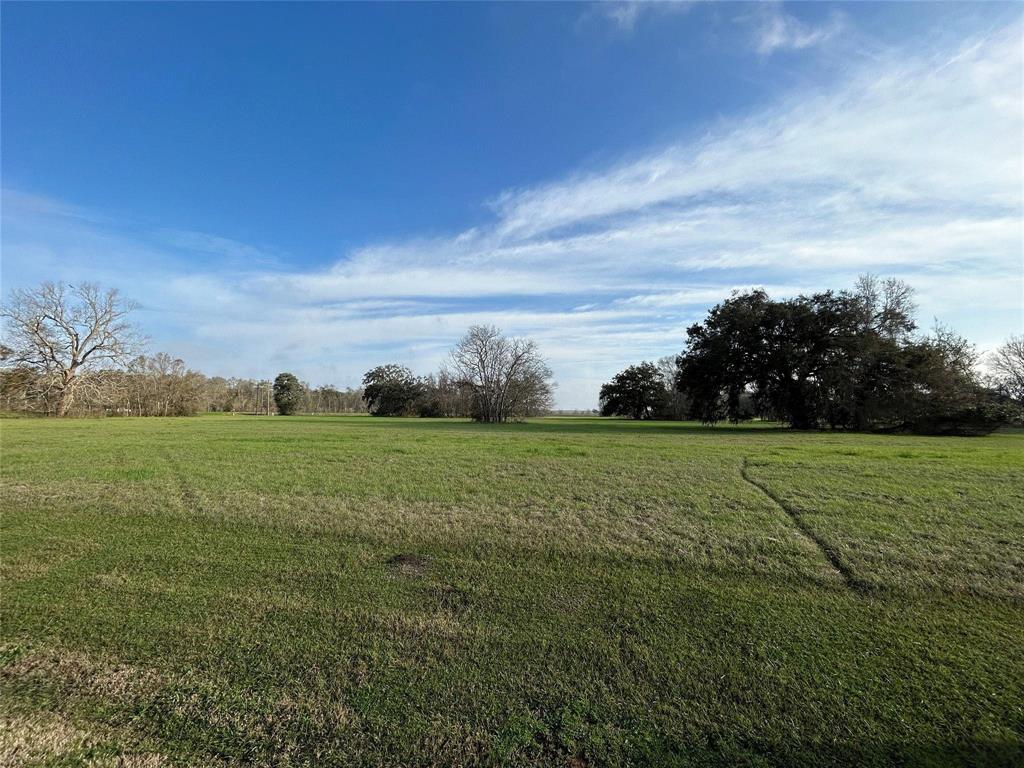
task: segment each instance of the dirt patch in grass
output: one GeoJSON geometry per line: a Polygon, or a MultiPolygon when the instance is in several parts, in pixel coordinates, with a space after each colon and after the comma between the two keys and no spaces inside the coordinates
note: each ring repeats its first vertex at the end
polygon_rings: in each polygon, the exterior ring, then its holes
{"type": "Polygon", "coordinates": [[[415,578],[424,576],[429,568],[430,561],[427,557],[411,553],[401,553],[395,555],[388,559],[387,564],[392,573],[406,577],[415,578]]]}

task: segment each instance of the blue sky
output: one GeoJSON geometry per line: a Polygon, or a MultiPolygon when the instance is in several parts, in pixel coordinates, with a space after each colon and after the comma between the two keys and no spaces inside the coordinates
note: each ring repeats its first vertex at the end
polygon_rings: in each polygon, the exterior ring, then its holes
{"type": "Polygon", "coordinates": [[[484,321],[537,339],[554,364],[560,407],[593,407],[600,383],[627,364],[679,351],[686,327],[734,288],[762,285],[779,295],[848,285],[863,271],[902,276],[917,287],[922,320],[951,324],[985,350],[1024,327],[1022,11],[1014,4],[637,4],[178,4],[4,3],[2,11],[2,278],[4,291],[48,279],[114,284],[143,304],[138,316],[153,345],[208,373],[267,377],[288,369],[310,382],[356,385],[367,367],[396,360],[423,372],[436,368],[466,326],[484,321]]]}

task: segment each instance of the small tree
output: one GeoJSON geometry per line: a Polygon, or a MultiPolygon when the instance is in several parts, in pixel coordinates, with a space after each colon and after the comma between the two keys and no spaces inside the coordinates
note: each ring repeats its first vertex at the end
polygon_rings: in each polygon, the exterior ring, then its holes
{"type": "Polygon", "coordinates": [[[273,385],[273,398],[279,415],[292,415],[297,409],[303,398],[303,386],[293,374],[285,372],[279,374],[275,379],[273,385]]]}
{"type": "Polygon", "coordinates": [[[663,373],[656,364],[648,362],[643,362],[638,365],[629,367],[613,377],[612,381],[603,385],[600,391],[601,415],[606,416],[619,415],[637,419],[649,419],[659,415],[665,406],[668,395],[663,373]]]}
{"type": "Polygon", "coordinates": [[[406,415],[412,412],[414,403],[421,393],[422,385],[407,367],[395,364],[389,364],[374,368],[365,374],[363,380],[363,397],[371,414],[379,416],[397,416],[406,415]]]}
{"type": "Polygon", "coordinates": [[[97,284],[83,283],[76,286],[47,282],[34,289],[13,291],[0,314],[6,321],[6,343],[10,348],[7,363],[36,371],[44,381],[48,401],[52,395],[56,415],[65,416],[71,406],[83,372],[125,362],[138,351],[142,341],[127,318],[137,304],[123,298],[116,289],[103,290],[97,284]]]}

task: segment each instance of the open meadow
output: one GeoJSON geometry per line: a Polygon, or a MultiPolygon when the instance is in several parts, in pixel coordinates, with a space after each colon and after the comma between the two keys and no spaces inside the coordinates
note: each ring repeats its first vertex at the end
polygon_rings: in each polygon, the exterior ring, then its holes
{"type": "Polygon", "coordinates": [[[936,438],[799,432],[762,426],[704,428],[688,424],[555,417],[502,426],[424,418],[210,416],[180,419],[4,420],[2,428],[2,688],[0,760],[4,765],[637,766],[1019,765],[1024,759],[1024,432],[1004,432],[983,438],[936,438]]]}

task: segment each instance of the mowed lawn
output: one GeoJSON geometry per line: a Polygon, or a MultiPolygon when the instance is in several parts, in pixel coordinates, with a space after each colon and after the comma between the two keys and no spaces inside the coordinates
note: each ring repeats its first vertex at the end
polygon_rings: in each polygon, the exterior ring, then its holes
{"type": "Polygon", "coordinates": [[[782,429],[550,418],[502,427],[443,420],[310,417],[211,416],[187,419],[11,420],[2,421],[2,611],[0,765],[637,766],[1020,765],[1024,759],[1024,432],[969,439],[796,433],[782,429]]]}

